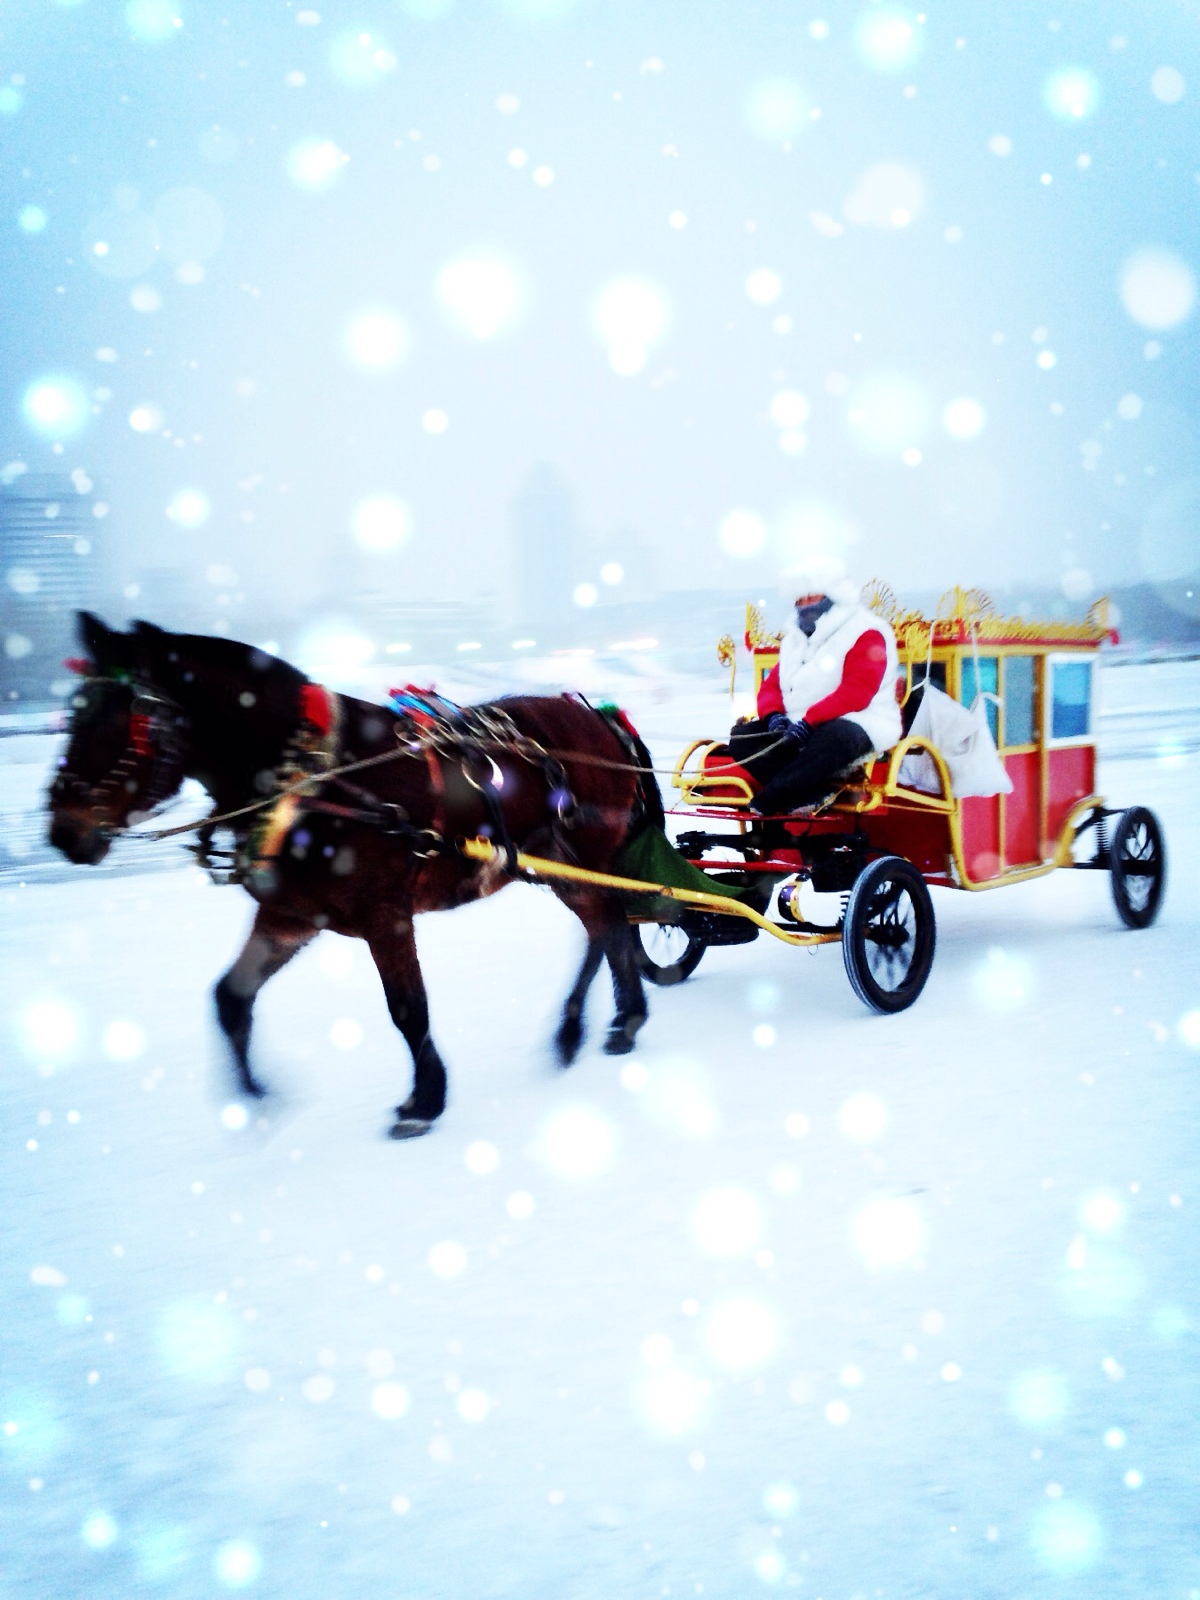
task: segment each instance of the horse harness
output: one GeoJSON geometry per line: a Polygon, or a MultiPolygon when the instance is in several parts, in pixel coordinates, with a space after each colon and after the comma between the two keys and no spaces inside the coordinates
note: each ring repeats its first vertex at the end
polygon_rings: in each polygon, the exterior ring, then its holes
{"type": "MultiPolygon", "coordinates": [[[[154,687],[137,681],[91,674],[81,684],[74,701],[76,715],[87,707],[89,691],[114,685],[129,687],[131,694],[127,743],[115,764],[94,784],[62,764],[49,788],[50,804],[78,804],[90,811],[106,812],[110,802],[120,793],[131,795],[141,792],[144,804],[129,814],[133,821],[143,821],[160,809],[175,792],[183,766],[187,720],[181,708],[172,699],[154,687]],[[144,785],[137,778],[138,769],[147,759],[151,762],[149,775],[144,785]]],[[[100,824],[105,831],[114,831],[112,822],[100,824]]]]}
{"type": "Polygon", "coordinates": [[[429,826],[418,826],[401,803],[384,800],[348,777],[335,763],[339,744],[337,697],[315,685],[308,685],[304,719],[277,772],[277,799],[237,857],[236,876],[243,878],[269,867],[277,859],[284,839],[304,813],[317,813],[377,828],[385,836],[403,841],[418,859],[459,858],[459,849],[448,827],[444,766],[453,765],[479,798],[486,819],[476,831],[495,845],[510,876],[522,876],[499,790],[503,778],[494,755],[510,754],[542,769],[555,841],[571,854],[561,831],[590,819],[590,810],[571,793],[565,768],[543,746],[519,729],[508,712],[499,706],[460,707],[431,695],[425,703],[406,694],[394,729],[399,748],[376,761],[408,757],[425,760],[436,807],[429,826]],[[340,792],[340,800],[303,792],[310,781],[340,792]],[[325,696],[327,710],[311,692],[325,696]]]}

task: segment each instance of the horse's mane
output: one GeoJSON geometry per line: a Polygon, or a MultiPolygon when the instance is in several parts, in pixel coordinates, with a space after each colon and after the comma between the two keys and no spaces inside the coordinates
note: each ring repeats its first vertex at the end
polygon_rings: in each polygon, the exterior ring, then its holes
{"type": "Polygon", "coordinates": [[[252,645],[218,636],[173,633],[140,619],[132,624],[130,632],[142,667],[157,685],[178,698],[194,702],[199,698],[221,705],[235,703],[249,691],[263,711],[295,721],[301,688],[309,681],[298,668],[252,645]]]}

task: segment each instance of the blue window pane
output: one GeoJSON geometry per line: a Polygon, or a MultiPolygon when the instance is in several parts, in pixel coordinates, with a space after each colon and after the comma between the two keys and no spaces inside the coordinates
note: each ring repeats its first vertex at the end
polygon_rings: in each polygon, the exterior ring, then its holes
{"type": "Polygon", "coordinates": [[[1051,735],[1054,739],[1086,736],[1090,729],[1090,706],[1091,672],[1089,663],[1082,662],[1057,662],[1053,664],[1052,691],[1051,735]]]}
{"type": "MultiPolygon", "coordinates": [[[[980,692],[996,694],[998,690],[998,658],[980,657],[977,662],[974,656],[962,660],[962,703],[968,707],[972,706],[980,692]]],[[[998,739],[998,707],[994,701],[987,701],[986,706],[989,725],[994,740],[998,739]]]]}
{"type": "Polygon", "coordinates": [[[1005,657],[1003,694],[1004,704],[1004,744],[1009,747],[1030,744],[1035,741],[1034,726],[1034,695],[1035,677],[1033,656],[1015,656],[1005,657]]]}

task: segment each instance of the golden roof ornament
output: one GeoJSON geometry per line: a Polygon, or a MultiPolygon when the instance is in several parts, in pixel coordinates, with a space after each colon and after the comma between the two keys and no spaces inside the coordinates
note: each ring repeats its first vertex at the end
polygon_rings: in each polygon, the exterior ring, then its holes
{"type": "Polygon", "coordinates": [[[868,581],[861,590],[861,601],[864,607],[892,624],[897,616],[898,606],[896,596],[888,585],[876,578],[868,581]]]}
{"type": "Polygon", "coordinates": [[[719,663],[730,668],[730,698],[734,697],[736,678],[736,643],[731,634],[725,634],[719,640],[717,646],[717,655],[719,663]]]}

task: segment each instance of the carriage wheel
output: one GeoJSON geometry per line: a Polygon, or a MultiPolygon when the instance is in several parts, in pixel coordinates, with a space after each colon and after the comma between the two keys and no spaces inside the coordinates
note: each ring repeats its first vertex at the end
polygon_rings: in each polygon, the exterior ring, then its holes
{"type": "Polygon", "coordinates": [[[643,976],[658,986],[674,985],[687,979],[698,965],[707,947],[703,938],[676,925],[651,923],[636,924],[639,966],[643,976]]]}
{"type": "Polygon", "coordinates": [[[904,858],[889,856],[871,862],[856,880],[845,913],[842,941],[846,970],[855,993],[871,1009],[884,1013],[896,1013],[912,1005],[925,985],[933,960],[936,938],[935,918],[929,892],[921,873],[904,858]]]}
{"type": "Polygon", "coordinates": [[[1145,807],[1135,806],[1124,811],[1115,825],[1109,847],[1110,883],[1117,912],[1126,926],[1135,929],[1145,928],[1153,922],[1159,909],[1165,884],[1166,865],[1165,846],[1161,827],[1154,813],[1145,807]]]}

